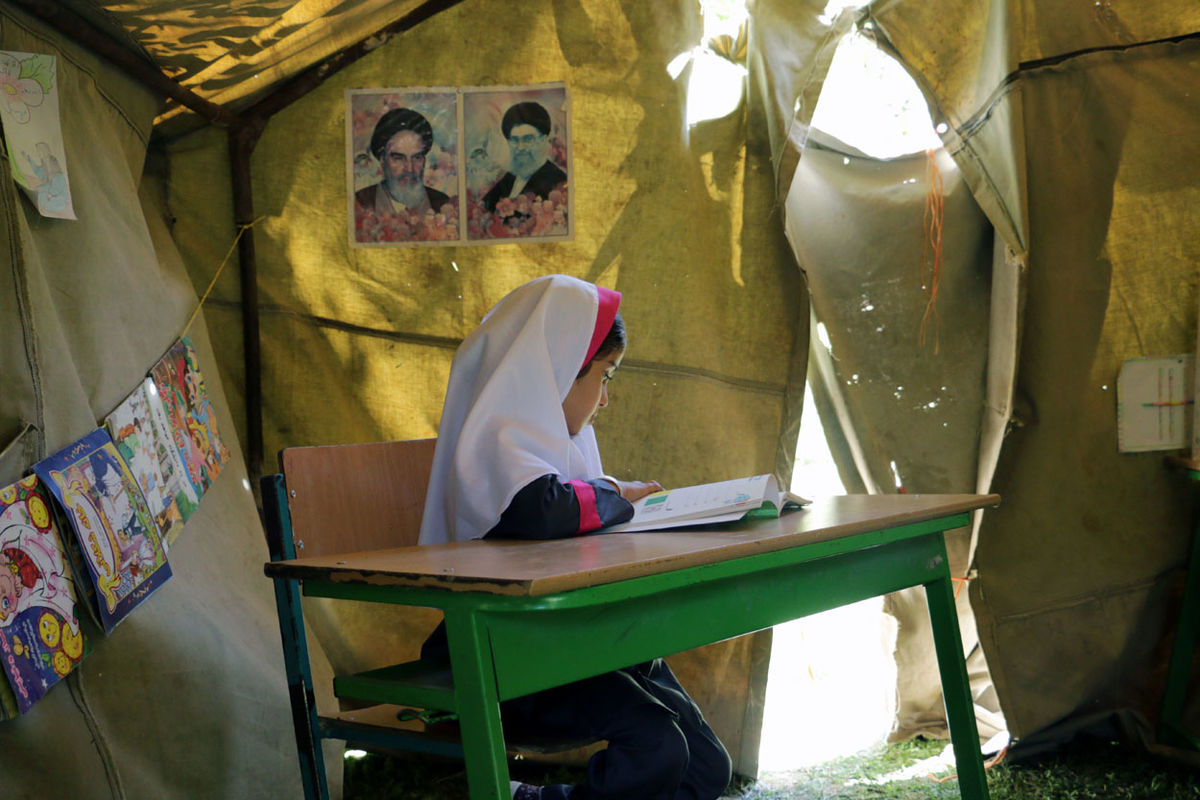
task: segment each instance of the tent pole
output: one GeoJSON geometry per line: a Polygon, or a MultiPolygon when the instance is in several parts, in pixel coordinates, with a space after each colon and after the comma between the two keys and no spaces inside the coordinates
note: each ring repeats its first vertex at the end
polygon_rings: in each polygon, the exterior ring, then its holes
{"type": "Polygon", "coordinates": [[[248,227],[254,222],[251,170],[251,156],[265,125],[265,120],[252,118],[250,123],[237,126],[229,132],[229,149],[233,206],[235,227],[243,234],[238,238],[238,254],[240,270],[240,288],[243,322],[244,397],[246,416],[246,462],[252,487],[256,488],[262,470],[263,456],[261,365],[257,279],[257,269],[253,230],[248,227]]]}

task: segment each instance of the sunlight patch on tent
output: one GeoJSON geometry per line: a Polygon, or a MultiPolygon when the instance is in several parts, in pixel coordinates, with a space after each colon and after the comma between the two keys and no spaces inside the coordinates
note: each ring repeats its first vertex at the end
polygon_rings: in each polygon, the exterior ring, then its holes
{"type": "Polygon", "coordinates": [[[856,9],[868,4],[869,0],[829,0],[824,9],[817,19],[823,24],[831,27],[841,12],[847,9],[856,9]]]}
{"type": "Polygon", "coordinates": [[[744,93],[747,71],[744,65],[745,26],[747,14],[744,0],[701,0],[703,27],[701,44],[676,56],[667,64],[667,72],[673,80],[678,80],[690,63],[691,71],[687,78],[687,87],[685,120],[689,128],[701,122],[725,117],[739,108],[744,93]]]}
{"type": "MultiPolygon", "coordinates": [[[[826,349],[832,353],[832,346],[827,327],[821,322],[816,323],[816,329],[818,340],[826,349]]],[[[822,437],[822,445],[824,441],[822,437]]],[[[807,412],[807,407],[804,411],[807,412]]]]}
{"type": "Polygon", "coordinates": [[[897,60],[880,49],[870,36],[855,31],[846,35],[838,45],[812,116],[812,126],[875,158],[888,159],[941,147],[942,143],[934,128],[927,103],[915,81],[897,60]]]}
{"type": "MultiPolygon", "coordinates": [[[[877,597],[778,625],[774,629],[759,754],[760,774],[793,770],[859,752],[884,742],[894,721],[896,668],[893,657],[896,635],[896,621],[882,611],[882,598],[877,597]]],[[[805,393],[791,490],[808,498],[846,494],[827,445],[810,386],[805,393]]],[[[817,326],[818,335],[829,348],[827,333],[821,337],[822,326],[817,326]]]]}
{"type": "Polygon", "coordinates": [[[686,120],[689,127],[704,121],[722,118],[733,112],[740,104],[745,82],[746,68],[704,49],[698,48],[693,52],[691,76],[688,83],[686,120]]]}

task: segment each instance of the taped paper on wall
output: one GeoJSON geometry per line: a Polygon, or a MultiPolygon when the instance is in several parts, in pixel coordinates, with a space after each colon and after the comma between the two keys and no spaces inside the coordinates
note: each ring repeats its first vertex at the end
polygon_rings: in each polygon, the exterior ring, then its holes
{"type": "Polygon", "coordinates": [[[1188,448],[1192,439],[1194,355],[1184,354],[1169,357],[1130,359],[1123,364],[1118,379],[1118,443],[1120,452],[1139,452],[1188,448]]]}

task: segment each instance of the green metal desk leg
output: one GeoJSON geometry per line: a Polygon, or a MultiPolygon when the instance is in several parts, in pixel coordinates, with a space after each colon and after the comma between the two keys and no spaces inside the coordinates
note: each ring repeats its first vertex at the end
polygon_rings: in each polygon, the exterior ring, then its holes
{"type": "Polygon", "coordinates": [[[496,678],[490,650],[490,640],[476,610],[468,609],[447,609],[445,613],[452,668],[469,789],[472,800],[507,800],[511,797],[505,747],[500,716],[496,678]]]}
{"type": "Polygon", "coordinates": [[[1163,743],[1175,746],[1200,749],[1200,737],[1195,736],[1184,728],[1182,719],[1197,634],[1200,629],[1200,536],[1200,516],[1198,514],[1193,534],[1185,581],[1185,586],[1171,655],[1159,722],[1159,738],[1163,743]]]}
{"type": "Polygon", "coordinates": [[[954,749],[961,797],[965,800],[988,800],[988,792],[968,678],[963,655],[963,650],[951,580],[947,572],[945,577],[925,585],[951,740],[954,749]]]}

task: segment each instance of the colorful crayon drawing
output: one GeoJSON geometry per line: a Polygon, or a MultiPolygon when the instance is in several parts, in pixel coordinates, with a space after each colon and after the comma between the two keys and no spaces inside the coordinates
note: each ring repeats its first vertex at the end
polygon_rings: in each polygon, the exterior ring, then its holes
{"type": "Polygon", "coordinates": [[[0,663],[11,687],[18,711],[23,714],[86,655],[87,647],[76,613],[76,596],[46,493],[36,476],[30,476],[0,490],[0,663]]]}
{"type": "Polygon", "coordinates": [[[13,177],[34,202],[40,214],[50,218],[75,219],[60,122],[56,56],[22,52],[0,51],[0,94],[5,99],[0,104],[0,123],[3,127],[13,177]]]}
{"type": "Polygon", "coordinates": [[[168,544],[173,544],[184,524],[197,507],[199,499],[172,437],[171,428],[153,380],[147,377],[106,419],[106,426],[139,485],[161,534],[168,544]]]}
{"type": "Polygon", "coordinates": [[[106,430],[96,429],[88,435],[35,465],[34,470],[59,501],[66,513],[82,551],[96,590],[101,623],[107,632],[171,576],[164,545],[136,481],[106,430]]]}
{"type": "Polygon", "coordinates": [[[206,391],[190,341],[184,337],[175,343],[150,371],[171,426],[173,438],[198,497],[202,496],[220,473],[230,456],[218,433],[215,411],[206,391]]]}

